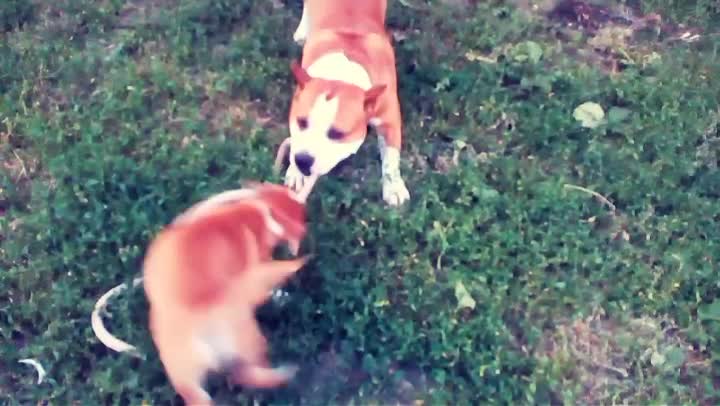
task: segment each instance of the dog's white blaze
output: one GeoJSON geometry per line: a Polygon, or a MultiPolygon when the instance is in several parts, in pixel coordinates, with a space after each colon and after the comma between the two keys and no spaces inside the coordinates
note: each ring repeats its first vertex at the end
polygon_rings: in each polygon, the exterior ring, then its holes
{"type": "Polygon", "coordinates": [[[358,63],[351,60],[342,52],[331,52],[322,56],[307,68],[307,72],[311,77],[339,81],[357,86],[365,90],[371,89],[372,85],[368,72],[358,63]]]}
{"type": "MultiPolygon", "coordinates": [[[[360,139],[349,142],[341,142],[329,139],[327,134],[335,119],[338,109],[339,98],[335,97],[327,101],[325,94],[321,94],[315,101],[308,115],[308,128],[301,131],[295,122],[290,123],[291,141],[291,165],[293,165],[295,155],[299,153],[309,153],[315,160],[311,170],[314,175],[324,175],[340,162],[357,152],[364,140],[360,139]]],[[[351,60],[342,52],[332,52],[322,56],[307,68],[307,72],[312,77],[338,81],[357,86],[366,91],[372,87],[368,72],[359,64],[351,60]]]]}
{"type": "Polygon", "coordinates": [[[311,172],[316,175],[322,175],[327,173],[341,161],[356,153],[364,140],[360,139],[349,142],[339,142],[328,138],[328,131],[333,124],[338,108],[339,100],[337,96],[327,100],[325,93],[317,97],[308,115],[308,128],[300,130],[296,123],[291,123],[290,127],[292,140],[292,159],[298,153],[307,153],[315,159],[311,172]]]}

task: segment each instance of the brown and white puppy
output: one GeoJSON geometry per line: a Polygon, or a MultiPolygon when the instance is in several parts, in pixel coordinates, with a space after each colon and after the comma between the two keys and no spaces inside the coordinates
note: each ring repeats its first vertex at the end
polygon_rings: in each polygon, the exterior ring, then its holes
{"type": "Polygon", "coordinates": [[[307,197],[319,177],[328,173],[341,161],[356,153],[366,137],[368,124],[374,126],[379,133],[380,156],[382,163],[382,198],[390,205],[400,205],[409,199],[409,193],[400,172],[400,154],[402,139],[402,121],[397,89],[397,79],[394,50],[385,27],[387,0],[305,0],[301,20],[293,37],[296,42],[304,43],[302,63],[292,62],[291,68],[297,84],[292,100],[289,116],[290,140],[289,166],[285,175],[285,184],[307,197]]]}
{"type": "Polygon", "coordinates": [[[203,387],[207,372],[230,370],[235,382],[251,387],[268,388],[285,384],[295,373],[296,367],[271,368],[267,359],[267,343],[255,318],[255,309],[268,300],[270,291],[283,283],[305,264],[307,257],[281,261],[272,260],[272,250],[279,241],[293,241],[296,245],[305,236],[305,207],[286,187],[255,183],[251,189],[216,197],[211,203],[205,202],[192,208],[156,236],[148,248],[143,265],[145,291],[150,305],[149,316],[152,337],[171,384],[188,405],[212,405],[212,399],[203,387]]]}

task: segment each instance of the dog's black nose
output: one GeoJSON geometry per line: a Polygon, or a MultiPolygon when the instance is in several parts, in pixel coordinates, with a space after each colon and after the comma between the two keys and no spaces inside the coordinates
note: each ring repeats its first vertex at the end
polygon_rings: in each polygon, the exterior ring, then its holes
{"type": "Polygon", "coordinates": [[[314,162],[314,157],[306,153],[300,153],[295,155],[295,163],[297,167],[304,176],[309,176],[311,172],[310,170],[314,162]]]}

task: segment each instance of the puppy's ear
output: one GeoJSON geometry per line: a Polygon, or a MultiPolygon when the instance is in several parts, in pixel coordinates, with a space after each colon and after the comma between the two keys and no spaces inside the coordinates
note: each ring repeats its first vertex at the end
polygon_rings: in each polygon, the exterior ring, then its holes
{"type": "Polygon", "coordinates": [[[307,72],[296,60],[292,60],[290,67],[295,79],[297,83],[301,88],[305,86],[311,79],[310,75],[307,72]]]}
{"type": "Polygon", "coordinates": [[[372,87],[365,92],[364,99],[364,107],[366,111],[372,108],[380,95],[384,92],[387,87],[387,84],[380,84],[372,87]]]}

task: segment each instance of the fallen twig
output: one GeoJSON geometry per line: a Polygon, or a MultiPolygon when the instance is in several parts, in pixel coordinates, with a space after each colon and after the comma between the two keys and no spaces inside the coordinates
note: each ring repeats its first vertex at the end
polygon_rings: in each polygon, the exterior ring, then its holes
{"type": "MultiPolygon", "coordinates": [[[[96,303],[93,311],[91,315],[91,326],[97,338],[107,347],[117,352],[127,352],[131,355],[140,358],[144,357],[139,353],[135,347],[119,339],[111,334],[106,328],[99,313],[104,311],[110,298],[117,295],[129,287],[125,284],[120,284],[110,290],[100,297],[96,303]]],[[[134,288],[140,285],[143,279],[142,277],[136,277],[132,283],[132,287],[134,288]]]]}
{"type": "Polygon", "coordinates": [[[14,149],[13,153],[16,158],[20,164],[21,168],[21,172],[18,175],[18,180],[24,175],[28,180],[29,178],[29,174],[23,160],[20,157],[14,149]]]}
{"type": "Polygon", "coordinates": [[[613,213],[616,213],[616,206],[605,197],[599,193],[589,189],[583,187],[570,184],[565,184],[563,188],[578,190],[592,195],[602,202],[604,204],[610,208],[613,213]]]}
{"type": "Polygon", "coordinates": [[[38,377],[37,384],[41,384],[43,380],[46,375],[46,372],[42,365],[37,361],[33,359],[22,359],[17,362],[33,366],[37,372],[38,377]]]}
{"type": "Polygon", "coordinates": [[[576,358],[588,364],[588,365],[604,369],[615,373],[623,378],[629,378],[629,373],[625,369],[619,368],[612,365],[601,362],[597,360],[593,360],[587,357],[581,352],[572,345],[570,345],[569,349],[573,354],[576,358]]]}
{"type": "Polygon", "coordinates": [[[290,137],[288,137],[279,145],[278,150],[274,164],[274,168],[278,171],[281,169],[283,161],[289,153],[290,149],[290,137]]]}

